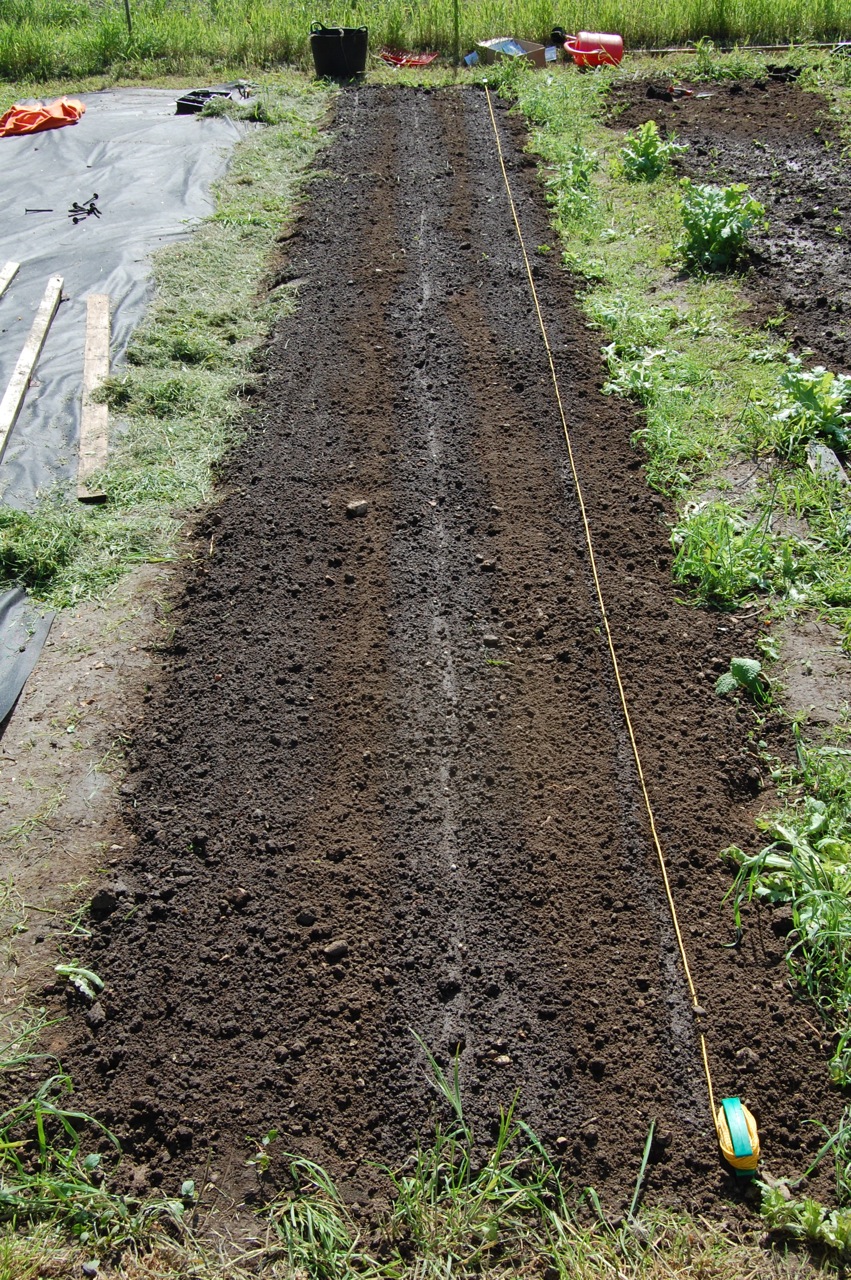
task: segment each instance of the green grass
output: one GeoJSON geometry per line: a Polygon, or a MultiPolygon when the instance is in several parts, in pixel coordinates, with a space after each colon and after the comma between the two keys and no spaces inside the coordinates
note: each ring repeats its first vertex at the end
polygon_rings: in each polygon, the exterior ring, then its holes
{"type": "Polygon", "coordinates": [[[145,322],[133,337],[126,362],[104,388],[115,425],[108,468],[99,477],[107,502],[84,509],[68,491],[59,490],[44,497],[32,513],[0,509],[0,581],[25,585],[34,596],[59,607],[98,595],[135,563],[173,558],[185,517],[211,497],[215,466],[243,431],[247,413],[244,396],[252,388],[255,352],[276,319],[296,304],[292,287],[269,287],[275,246],[321,138],[317,126],[329,96],[295,76],[270,77],[248,109],[270,122],[238,145],[216,193],[216,212],[188,239],[163,250],[154,258],[154,300],[145,322]]]}
{"type": "MultiPolygon", "coordinates": [[[[401,0],[346,0],[338,5],[327,0],[278,4],[270,0],[186,0],[178,6],[166,0],[130,0],[133,17],[133,36],[128,36],[123,7],[117,0],[4,0],[0,10],[0,78],[20,81],[86,77],[106,72],[146,74],[240,65],[247,68],[268,68],[287,62],[309,65],[308,34],[312,20],[368,26],[373,49],[385,44],[401,47],[435,49],[449,55],[454,48],[453,0],[422,0],[414,6],[401,0]]],[[[507,33],[544,41],[555,23],[573,31],[586,27],[622,33],[628,48],[651,47],[708,37],[725,42],[765,42],[833,39],[851,33],[851,17],[843,0],[649,0],[640,6],[621,0],[602,0],[591,11],[577,0],[460,0],[460,45],[463,53],[484,36],[507,33]]]]}
{"type": "Polygon", "coordinates": [[[778,1255],[764,1253],[755,1240],[735,1240],[708,1222],[642,1207],[650,1147],[623,1156],[634,1161],[635,1190],[616,1217],[607,1217],[594,1190],[566,1185],[558,1165],[511,1105],[499,1115],[490,1145],[478,1142],[463,1113],[456,1063],[447,1074],[426,1051],[429,1070],[424,1080],[424,1115],[433,1099],[437,1116],[430,1135],[401,1167],[378,1170],[384,1181],[381,1209],[366,1226],[356,1221],[328,1172],[306,1157],[283,1155],[284,1182],[278,1191],[270,1184],[267,1155],[278,1139],[273,1131],[257,1147],[264,1155],[248,1158],[262,1181],[264,1201],[251,1246],[215,1242],[226,1225],[206,1199],[213,1188],[185,1181],[185,1171],[171,1167],[169,1195],[144,1201],[116,1191],[117,1143],[89,1117],[67,1107],[72,1084],[53,1059],[38,1053],[43,1018],[20,1025],[0,1020],[0,1081],[6,1101],[0,1119],[0,1280],[46,1280],[47,1276],[80,1275],[83,1263],[98,1263],[101,1273],[127,1279],[245,1280],[261,1274],[271,1280],[332,1280],[349,1275],[371,1280],[442,1280],[446,1278],[545,1276],[560,1280],[699,1278],[703,1280],[736,1280],[745,1273],[781,1278],[798,1274],[778,1255]]]}

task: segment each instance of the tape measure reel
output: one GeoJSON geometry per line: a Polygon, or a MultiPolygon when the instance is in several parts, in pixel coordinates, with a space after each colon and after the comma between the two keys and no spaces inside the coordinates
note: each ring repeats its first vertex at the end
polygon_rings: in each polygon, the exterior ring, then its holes
{"type": "Polygon", "coordinates": [[[724,1098],[715,1118],[720,1147],[725,1160],[733,1167],[739,1177],[752,1177],[756,1171],[760,1154],[760,1147],[757,1123],[751,1112],[744,1106],[738,1097],[724,1098]]]}

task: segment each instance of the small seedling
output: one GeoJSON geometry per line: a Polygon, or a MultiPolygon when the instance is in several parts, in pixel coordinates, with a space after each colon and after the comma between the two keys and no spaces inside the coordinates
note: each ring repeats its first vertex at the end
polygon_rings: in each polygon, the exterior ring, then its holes
{"type": "Polygon", "coordinates": [[[723,673],[716,682],[715,691],[720,697],[744,689],[757,702],[763,704],[768,701],[769,695],[767,680],[762,671],[762,665],[759,660],[746,658],[732,658],[728,672],[723,673]]]}
{"type": "Polygon", "coordinates": [[[105,984],[103,979],[93,972],[73,962],[56,965],[54,970],[58,976],[66,979],[86,999],[93,1003],[97,999],[105,984]]]}
{"type": "Polygon", "coordinates": [[[277,1129],[271,1129],[260,1139],[248,1139],[255,1144],[256,1149],[254,1154],[246,1160],[246,1164],[257,1169],[261,1174],[267,1172],[271,1163],[270,1147],[278,1137],[277,1129]]]}

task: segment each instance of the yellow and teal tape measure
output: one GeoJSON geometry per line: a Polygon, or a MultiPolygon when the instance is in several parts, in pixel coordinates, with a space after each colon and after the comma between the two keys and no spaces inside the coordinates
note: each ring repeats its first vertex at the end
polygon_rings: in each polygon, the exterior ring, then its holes
{"type": "Polygon", "coordinates": [[[760,1154],[760,1146],[757,1124],[753,1115],[737,1097],[724,1098],[716,1116],[716,1125],[721,1150],[725,1159],[735,1170],[738,1177],[752,1177],[756,1171],[760,1154]]]}

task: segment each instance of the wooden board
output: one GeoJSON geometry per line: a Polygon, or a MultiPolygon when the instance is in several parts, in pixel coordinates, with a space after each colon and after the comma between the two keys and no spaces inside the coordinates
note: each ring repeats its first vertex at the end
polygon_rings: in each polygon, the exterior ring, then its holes
{"type": "Polygon", "coordinates": [[[82,403],[77,481],[77,496],[80,501],[94,502],[105,500],[105,494],[89,483],[92,476],[105,467],[107,459],[109,418],[107,405],[93,400],[92,395],[109,375],[110,353],[110,295],[90,294],[87,300],[87,321],[83,373],[82,403]]]}
{"type": "Polygon", "coordinates": [[[28,385],[61,298],[63,279],[59,276],[54,276],[49,279],[34,321],[0,404],[0,461],[4,455],[8,440],[24,399],[28,385]]]}
{"type": "Polygon", "coordinates": [[[2,296],[19,269],[20,264],[9,260],[0,271],[0,298],[2,296]]]}

